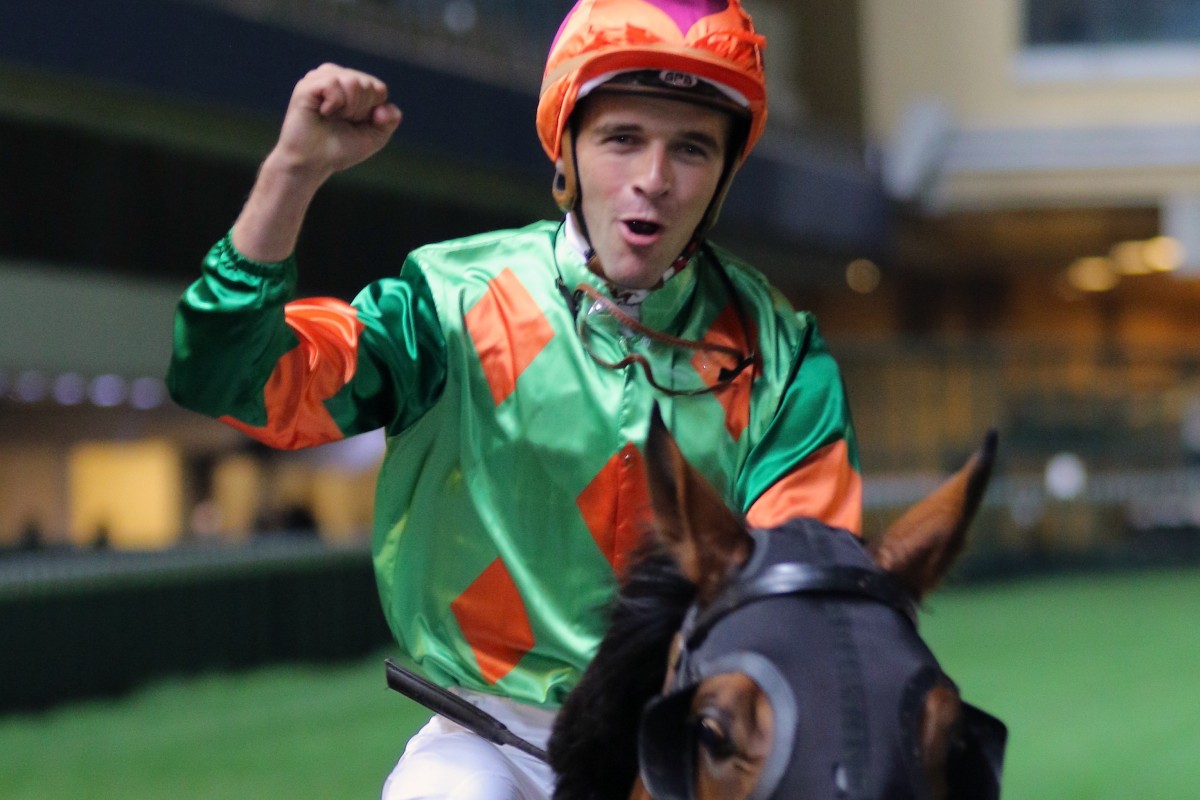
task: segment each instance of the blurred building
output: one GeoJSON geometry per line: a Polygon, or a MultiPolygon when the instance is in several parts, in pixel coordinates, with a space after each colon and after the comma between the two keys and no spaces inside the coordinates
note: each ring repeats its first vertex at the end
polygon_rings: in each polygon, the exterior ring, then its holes
{"type": "MultiPolygon", "coordinates": [[[[965,453],[990,425],[1001,428],[1004,466],[994,527],[1006,541],[1095,540],[1095,531],[1200,523],[1189,470],[1199,457],[1200,349],[1194,334],[1200,287],[1200,143],[1200,0],[998,0],[993,3],[783,0],[744,0],[769,37],[770,129],[735,185],[715,237],[758,265],[802,306],[816,311],[850,386],[873,508],[906,502],[965,453]],[[1086,516],[1053,516],[1086,499],[1086,516]]],[[[324,60],[352,64],[386,79],[406,118],[394,142],[374,160],[334,179],[317,198],[300,245],[301,291],[350,297],[367,281],[396,269],[407,250],[427,242],[556,215],[547,191],[551,172],[532,130],[542,59],[570,0],[103,0],[0,2],[0,545],[36,541],[153,549],[189,538],[243,539],[257,529],[309,524],[331,540],[360,538],[370,519],[371,487],[382,441],[373,436],[297,456],[268,453],[229,429],[173,407],[162,390],[174,304],[207,248],[231,223],[274,136],[295,79],[324,60]]]]}
{"type": "MultiPolygon", "coordinates": [[[[925,345],[879,359],[869,343],[853,368],[868,369],[894,389],[858,395],[856,409],[866,440],[916,441],[928,464],[946,460],[945,446],[966,443],[988,418],[1000,426],[1008,469],[1046,477],[1039,504],[1055,503],[1051,472],[1056,456],[1071,456],[1092,475],[1072,497],[1100,510],[1081,524],[1094,531],[1196,526],[1200,518],[1194,448],[1185,433],[1200,393],[1200,348],[1196,334],[1200,295],[1200,108],[1193,102],[1200,84],[1200,3],[1188,0],[1004,0],[985,4],[930,0],[903,4],[866,0],[860,3],[865,132],[878,151],[883,180],[895,205],[896,235],[881,288],[834,320],[873,325],[883,339],[901,333],[925,345]]],[[[1034,507],[1026,520],[1031,526],[1041,512],[1034,507]]]]}
{"type": "MultiPolygon", "coordinates": [[[[400,132],[382,155],[331,182],[315,201],[300,248],[301,291],[350,297],[370,279],[396,271],[407,251],[423,243],[556,215],[548,190],[552,171],[538,145],[532,120],[544,55],[570,0],[100,0],[94,3],[0,1],[0,327],[0,545],[101,545],[119,548],[158,548],[189,538],[241,539],[258,529],[285,528],[298,521],[331,539],[362,537],[370,517],[371,487],[382,444],[377,436],[292,456],[269,453],[222,426],[178,409],[167,400],[161,380],[168,360],[173,302],[195,275],[202,254],[230,225],[275,134],[294,81],[323,60],[349,64],[384,77],[406,116],[400,132]]],[[[793,3],[761,0],[751,7],[772,35],[775,123],[725,208],[721,240],[745,252],[791,291],[839,278],[847,259],[886,252],[888,209],[878,176],[862,156],[854,9],[839,10],[811,29],[793,3]],[[834,75],[814,67],[813,54],[824,51],[843,65],[834,75]]]]}

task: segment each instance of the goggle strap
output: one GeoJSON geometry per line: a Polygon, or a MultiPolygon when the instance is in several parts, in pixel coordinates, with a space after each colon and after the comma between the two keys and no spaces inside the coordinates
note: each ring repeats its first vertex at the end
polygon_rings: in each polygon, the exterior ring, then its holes
{"type": "Polygon", "coordinates": [[[742,351],[728,346],[701,340],[692,340],[676,337],[648,327],[625,312],[612,300],[604,295],[591,285],[584,283],[578,286],[577,291],[581,291],[596,304],[600,305],[626,327],[654,341],[673,347],[701,351],[716,352],[733,357],[740,362],[747,357],[742,351]]]}

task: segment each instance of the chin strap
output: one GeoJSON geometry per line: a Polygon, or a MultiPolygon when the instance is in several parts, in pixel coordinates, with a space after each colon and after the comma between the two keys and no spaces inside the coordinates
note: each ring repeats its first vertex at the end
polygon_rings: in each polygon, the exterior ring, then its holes
{"type": "Polygon", "coordinates": [[[564,213],[569,213],[574,209],[578,200],[579,190],[575,164],[575,146],[572,125],[567,125],[562,134],[561,145],[561,156],[557,163],[552,186],[552,195],[559,209],[564,213]]]}

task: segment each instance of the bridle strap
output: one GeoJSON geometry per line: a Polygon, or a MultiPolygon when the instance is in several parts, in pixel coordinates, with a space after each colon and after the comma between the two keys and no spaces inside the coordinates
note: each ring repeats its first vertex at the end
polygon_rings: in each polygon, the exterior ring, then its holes
{"type": "Polygon", "coordinates": [[[732,584],[709,606],[696,614],[683,632],[688,648],[695,648],[719,620],[740,607],[761,600],[790,595],[840,595],[856,597],[880,603],[893,609],[915,624],[916,606],[910,594],[887,572],[849,566],[819,566],[795,562],[774,564],[752,579],[732,584]]]}

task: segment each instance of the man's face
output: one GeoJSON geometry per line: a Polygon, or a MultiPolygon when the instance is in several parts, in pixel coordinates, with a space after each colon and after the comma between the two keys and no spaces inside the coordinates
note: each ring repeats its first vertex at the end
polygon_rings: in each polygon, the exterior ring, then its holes
{"type": "Polygon", "coordinates": [[[722,112],[688,103],[657,98],[598,94],[583,104],[576,137],[576,155],[582,210],[591,244],[609,281],[625,288],[652,288],[689,242],[714,195],[724,167],[731,120],[722,112]]]}

